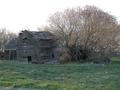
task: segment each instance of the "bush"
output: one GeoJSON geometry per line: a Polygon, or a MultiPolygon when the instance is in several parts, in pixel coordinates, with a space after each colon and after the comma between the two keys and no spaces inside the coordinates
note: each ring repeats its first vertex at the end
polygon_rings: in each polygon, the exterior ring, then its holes
{"type": "Polygon", "coordinates": [[[109,64],[111,62],[110,58],[102,56],[99,56],[95,57],[91,57],[88,59],[86,60],[89,62],[96,64],[109,64]]]}
{"type": "Polygon", "coordinates": [[[67,63],[71,61],[71,56],[69,54],[65,53],[66,54],[61,55],[59,59],[59,63],[62,64],[63,64],[67,63]]]}

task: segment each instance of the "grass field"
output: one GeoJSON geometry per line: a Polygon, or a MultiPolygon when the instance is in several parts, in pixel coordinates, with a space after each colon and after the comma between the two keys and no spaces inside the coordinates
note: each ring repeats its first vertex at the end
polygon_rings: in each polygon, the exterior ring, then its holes
{"type": "Polygon", "coordinates": [[[117,63],[120,59],[118,58],[113,58],[114,61],[113,64],[107,65],[102,65],[84,64],[74,64],[56,65],[44,65],[26,64],[21,64],[1,62],[0,65],[0,90],[120,90],[120,63],[117,64],[117,63]]]}

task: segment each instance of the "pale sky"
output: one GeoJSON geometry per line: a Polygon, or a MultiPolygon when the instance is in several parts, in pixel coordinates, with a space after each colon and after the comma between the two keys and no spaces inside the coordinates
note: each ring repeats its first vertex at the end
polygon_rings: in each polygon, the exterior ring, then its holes
{"type": "Polygon", "coordinates": [[[111,14],[115,16],[120,20],[120,0],[0,0],[0,28],[6,28],[13,32],[19,32],[20,30],[29,29],[33,31],[33,30],[37,30],[37,28],[42,26],[46,25],[47,21],[49,16],[53,14],[57,11],[62,11],[67,8],[77,7],[78,6],[82,7],[86,5],[93,5],[98,7],[105,11],[110,13],[111,14]]]}

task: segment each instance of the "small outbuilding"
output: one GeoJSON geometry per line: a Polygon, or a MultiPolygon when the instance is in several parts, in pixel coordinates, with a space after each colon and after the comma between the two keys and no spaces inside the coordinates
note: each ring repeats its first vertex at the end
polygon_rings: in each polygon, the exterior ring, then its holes
{"type": "Polygon", "coordinates": [[[5,47],[4,54],[5,59],[8,60],[16,60],[16,56],[17,58],[16,53],[16,38],[11,40],[10,40],[5,47]]]}

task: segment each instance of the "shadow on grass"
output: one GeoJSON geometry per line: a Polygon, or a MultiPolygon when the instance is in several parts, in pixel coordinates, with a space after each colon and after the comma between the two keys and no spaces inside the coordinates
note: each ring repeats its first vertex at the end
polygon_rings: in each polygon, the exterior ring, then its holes
{"type": "Polygon", "coordinates": [[[113,57],[111,58],[112,62],[112,64],[120,64],[120,57],[118,55],[117,57],[113,57]]]}
{"type": "Polygon", "coordinates": [[[120,64],[120,61],[112,61],[112,64],[120,64]]]}

